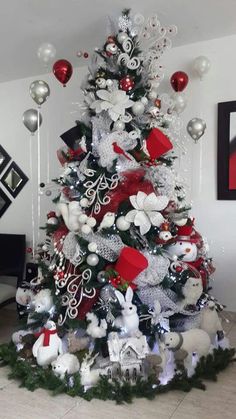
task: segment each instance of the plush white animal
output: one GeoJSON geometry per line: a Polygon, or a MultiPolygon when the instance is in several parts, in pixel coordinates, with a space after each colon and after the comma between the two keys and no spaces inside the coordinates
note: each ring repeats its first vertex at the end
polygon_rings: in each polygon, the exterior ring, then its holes
{"type": "Polygon", "coordinates": [[[24,306],[28,306],[26,305],[30,304],[34,297],[34,295],[33,291],[27,288],[18,287],[16,293],[16,302],[21,305],[24,306]]]}
{"type": "Polygon", "coordinates": [[[133,291],[131,287],[128,287],[124,298],[123,294],[119,291],[117,290],[116,289],[115,294],[122,308],[122,316],[120,316],[116,318],[114,323],[116,327],[123,329],[128,335],[129,336],[133,336],[141,333],[139,330],[139,317],[137,313],[137,307],[133,304],[132,303],[133,295],[133,291]]]}
{"type": "Polygon", "coordinates": [[[30,334],[32,334],[32,331],[28,330],[20,330],[13,333],[11,338],[12,342],[16,345],[18,350],[20,349],[24,346],[22,342],[22,338],[27,335],[30,334]]]}
{"type": "Polygon", "coordinates": [[[75,355],[68,353],[64,353],[66,354],[59,355],[57,359],[51,363],[52,369],[54,374],[63,380],[65,377],[66,372],[69,375],[74,374],[79,371],[80,367],[80,365],[78,359],[75,355]]]}
{"type": "Polygon", "coordinates": [[[186,351],[187,355],[186,359],[184,360],[184,364],[187,370],[191,369],[192,363],[192,354],[196,353],[200,359],[203,356],[207,356],[209,352],[211,345],[210,337],[204,330],[198,329],[192,329],[182,333],[169,332],[164,335],[164,342],[167,348],[176,351],[180,349],[186,351]]]}
{"type": "Polygon", "coordinates": [[[100,325],[99,326],[99,321],[97,317],[94,313],[87,313],[86,317],[90,322],[90,323],[87,328],[87,334],[94,338],[101,338],[106,336],[107,327],[107,323],[105,319],[103,319],[100,321],[100,325]]]}
{"type": "Polygon", "coordinates": [[[184,297],[184,299],[180,304],[182,308],[183,308],[190,305],[196,305],[197,302],[201,296],[203,292],[203,289],[202,282],[201,278],[189,277],[186,282],[182,288],[182,293],[184,297]]]}
{"type": "Polygon", "coordinates": [[[35,312],[38,313],[49,312],[53,306],[54,305],[52,295],[50,290],[48,289],[43,289],[40,291],[34,296],[33,303],[35,307],[35,312]]]}
{"type": "Polygon", "coordinates": [[[201,319],[200,328],[206,332],[207,332],[210,337],[212,344],[214,344],[216,339],[216,336],[217,332],[221,332],[222,336],[224,335],[223,330],[222,323],[217,312],[215,303],[213,301],[209,301],[201,313],[201,319]]]}
{"type": "Polygon", "coordinates": [[[78,201],[72,201],[68,203],[64,202],[59,202],[57,206],[59,214],[61,214],[63,218],[65,224],[70,231],[78,231],[80,227],[79,217],[82,213],[82,210],[78,201]]]}
{"type": "Polygon", "coordinates": [[[98,381],[103,372],[101,369],[97,369],[91,370],[91,366],[93,365],[95,360],[98,355],[98,353],[93,356],[92,358],[91,353],[87,353],[89,354],[86,354],[82,361],[80,371],[81,379],[81,383],[85,388],[86,389],[91,387],[97,384],[98,381]]]}
{"type": "Polygon", "coordinates": [[[58,355],[63,353],[62,345],[62,341],[58,336],[55,323],[53,321],[49,320],[46,324],[45,328],[40,335],[34,344],[32,349],[33,355],[36,359],[39,366],[46,366],[52,363],[58,356],[58,355]]]}
{"type": "Polygon", "coordinates": [[[177,242],[168,246],[167,251],[171,258],[175,256],[180,257],[183,262],[192,262],[196,260],[198,252],[196,244],[191,242],[185,241],[177,241],[177,242]]]}

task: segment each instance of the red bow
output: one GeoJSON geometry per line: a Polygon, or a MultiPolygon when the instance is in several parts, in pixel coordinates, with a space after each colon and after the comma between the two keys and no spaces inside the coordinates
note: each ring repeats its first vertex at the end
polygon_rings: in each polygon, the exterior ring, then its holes
{"type": "Polygon", "coordinates": [[[50,335],[53,335],[57,333],[57,330],[55,329],[51,331],[51,330],[45,328],[44,327],[40,333],[36,333],[35,336],[36,337],[38,337],[43,334],[44,336],[43,342],[43,346],[49,346],[50,340],[50,335]]]}

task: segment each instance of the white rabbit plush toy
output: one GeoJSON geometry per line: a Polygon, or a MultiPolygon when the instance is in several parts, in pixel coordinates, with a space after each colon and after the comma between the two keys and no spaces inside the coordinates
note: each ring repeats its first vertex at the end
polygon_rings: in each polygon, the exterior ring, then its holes
{"type": "Polygon", "coordinates": [[[119,291],[117,290],[116,289],[115,294],[122,308],[122,316],[117,317],[115,320],[114,325],[117,327],[122,329],[129,336],[140,336],[141,332],[139,330],[139,317],[137,313],[137,307],[133,304],[132,303],[133,295],[133,291],[131,287],[128,287],[124,298],[123,294],[119,291]]]}

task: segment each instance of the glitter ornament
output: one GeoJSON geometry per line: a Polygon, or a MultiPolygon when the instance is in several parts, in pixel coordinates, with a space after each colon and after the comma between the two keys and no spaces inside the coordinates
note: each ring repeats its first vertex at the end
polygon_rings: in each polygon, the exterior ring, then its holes
{"type": "Polygon", "coordinates": [[[121,89],[122,90],[127,92],[128,91],[132,90],[135,84],[133,78],[128,75],[127,76],[121,79],[119,84],[121,89]]]}
{"type": "Polygon", "coordinates": [[[107,282],[106,273],[105,271],[100,271],[97,275],[97,279],[100,284],[105,284],[107,282]]]}

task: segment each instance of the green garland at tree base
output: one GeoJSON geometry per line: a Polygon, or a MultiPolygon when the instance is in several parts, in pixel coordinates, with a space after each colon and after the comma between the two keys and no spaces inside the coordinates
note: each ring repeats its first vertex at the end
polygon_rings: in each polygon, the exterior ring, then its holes
{"type": "Polygon", "coordinates": [[[213,354],[209,354],[206,358],[201,358],[195,370],[195,374],[190,378],[187,375],[186,371],[183,367],[179,366],[175,376],[165,385],[160,385],[155,377],[150,377],[146,380],[139,378],[134,386],[129,381],[110,380],[106,377],[101,377],[97,385],[89,389],[85,393],[84,388],[81,384],[79,374],[74,374],[72,378],[67,376],[63,381],[56,377],[50,368],[44,369],[34,365],[29,360],[20,360],[13,343],[0,345],[0,358],[2,366],[9,365],[11,369],[8,379],[16,379],[20,381],[20,386],[32,391],[38,388],[41,388],[52,391],[53,396],[60,393],[65,393],[73,397],[78,396],[83,398],[89,401],[94,398],[105,400],[109,399],[115,401],[120,404],[124,402],[131,403],[134,398],[144,398],[153,399],[159,394],[165,393],[171,390],[180,390],[188,393],[193,387],[204,390],[206,387],[202,380],[209,380],[216,381],[218,373],[226,368],[231,362],[235,361],[234,357],[235,353],[235,349],[215,349],[213,354]]]}

